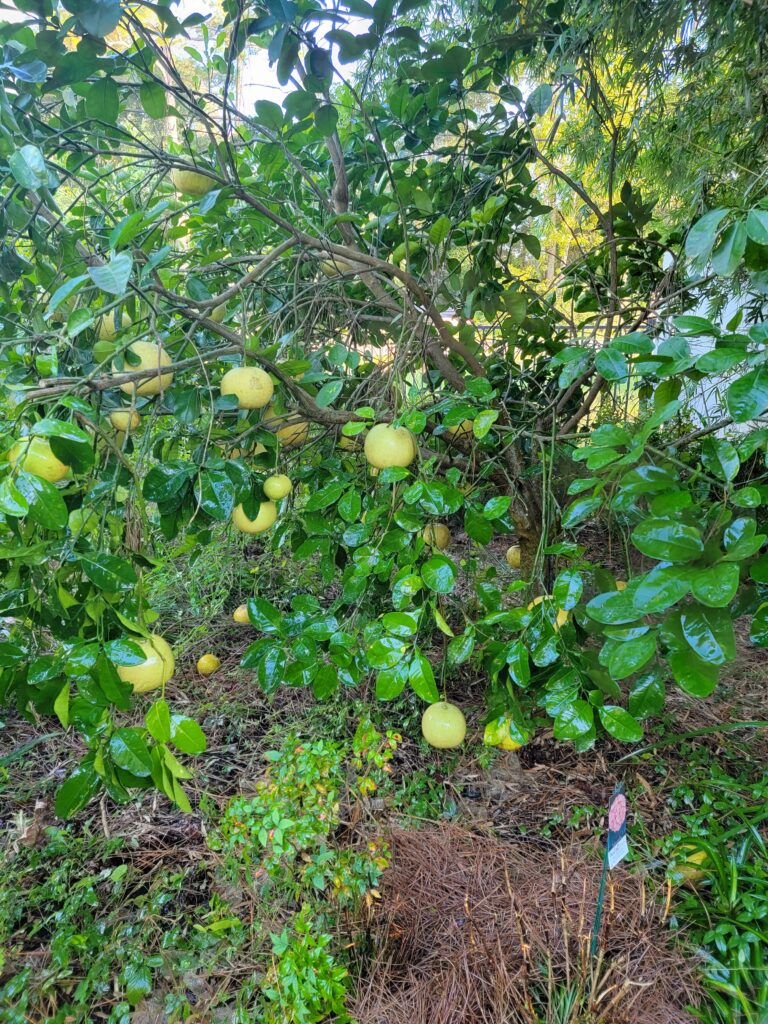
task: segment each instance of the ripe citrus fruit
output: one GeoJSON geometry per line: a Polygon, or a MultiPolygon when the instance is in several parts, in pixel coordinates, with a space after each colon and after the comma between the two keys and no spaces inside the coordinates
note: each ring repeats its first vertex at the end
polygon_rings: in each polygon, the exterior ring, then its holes
{"type": "Polygon", "coordinates": [[[680,876],[688,885],[695,887],[696,883],[707,877],[710,873],[707,869],[709,858],[706,850],[687,843],[682,843],[672,853],[678,861],[674,868],[674,873],[680,876]]]}
{"type": "Polygon", "coordinates": [[[468,418],[456,425],[446,427],[443,435],[449,437],[451,441],[458,443],[465,443],[472,439],[473,435],[473,421],[468,418]]]}
{"type": "Polygon", "coordinates": [[[110,422],[117,431],[126,432],[135,430],[140,426],[141,419],[137,411],[129,409],[121,409],[112,411],[109,415],[110,422]]]}
{"type": "MultiPolygon", "coordinates": [[[[569,615],[567,611],[563,609],[557,609],[557,613],[553,628],[555,632],[559,632],[560,628],[568,621],[569,615]]],[[[552,598],[548,596],[544,596],[540,595],[533,600],[527,607],[528,610],[533,610],[536,606],[545,601],[551,602],[552,598]]]]}
{"type": "Polygon", "coordinates": [[[268,405],[274,393],[274,385],[268,373],[256,367],[232,368],[223,376],[220,387],[222,396],[237,395],[239,408],[244,409],[261,409],[268,405]]]}
{"type": "Polygon", "coordinates": [[[627,586],[627,582],[622,580],[616,580],[616,588],[619,592],[625,590],[627,586]]]}
{"type": "Polygon", "coordinates": [[[255,519],[251,520],[245,513],[241,504],[235,507],[232,516],[233,525],[242,532],[253,534],[257,534],[265,531],[273,525],[277,517],[277,507],[272,501],[260,502],[259,511],[255,519]]]}
{"type": "Polygon", "coordinates": [[[131,636],[130,640],[145,652],[145,661],[137,665],[127,666],[117,666],[117,672],[121,680],[132,685],[134,692],[143,693],[160,687],[170,679],[173,674],[175,663],[173,652],[166,640],[157,634],[153,634],[148,638],[131,636]]]}
{"type": "Polygon", "coordinates": [[[120,384],[120,390],[127,394],[132,395],[135,387],[136,394],[144,396],[156,395],[169,387],[173,380],[173,373],[160,373],[161,368],[170,365],[172,361],[170,356],[160,345],[150,342],[138,341],[129,345],[129,351],[139,359],[139,364],[134,364],[124,360],[124,367],[122,371],[118,370],[113,363],[113,372],[118,374],[152,369],[156,371],[155,375],[139,381],[128,381],[120,384]]]}
{"type": "Polygon", "coordinates": [[[246,604],[242,604],[236,608],[233,614],[233,621],[240,624],[245,624],[249,623],[248,609],[246,604]]]}
{"type": "Polygon", "coordinates": [[[446,525],[441,523],[436,523],[427,525],[422,532],[422,536],[425,542],[435,548],[442,550],[446,548],[450,543],[451,539],[451,535],[450,531],[446,525]]]}
{"type": "MultiPolygon", "coordinates": [[[[302,446],[306,441],[309,434],[309,423],[305,421],[297,421],[278,428],[275,435],[283,448],[292,448],[302,446]]],[[[285,419],[279,415],[272,410],[268,410],[263,421],[265,425],[275,424],[285,419]]]]}
{"type": "Polygon", "coordinates": [[[54,454],[49,443],[45,438],[36,436],[22,439],[15,444],[9,453],[9,462],[18,463],[21,469],[50,482],[54,483],[63,479],[69,471],[69,467],[59,460],[54,454]]]}
{"type": "Polygon", "coordinates": [[[440,701],[429,706],[423,714],[421,725],[424,738],[432,746],[439,749],[448,749],[460,746],[466,736],[466,722],[463,714],[457,706],[445,701],[440,701]]]}
{"type": "Polygon", "coordinates": [[[364,449],[366,458],[370,465],[377,468],[400,467],[407,467],[415,458],[416,450],[413,438],[409,431],[403,427],[396,428],[384,423],[380,423],[371,428],[365,440],[364,449]]]}
{"type": "Polygon", "coordinates": [[[209,676],[219,668],[221,663],[219,658],[210,653],[206,653],[199,658],[196,666],[199,673],[204,676],[209,676]]]}
{"type": "Polygon", "coordinates": [[[97,337],[99,342],[110,342],[114,340],[119,330],[123,330],[132,325],[132,319],[124,312],[118,314],[117,319],[119,325],[116,329],[115,320],[115,310],[99,318],[98,322],[97,337]]]}
{"type": "Polygon", "coordinates": [[[507,564],[512,568],[519,569],[521,564],[521,549],[519,545],[513,545],[508,548],[505,556],[507,564]]]}
{"type": "Polygon", "coordinates": [[[323,274],[328,277],[334,277],[355,272],[355,267],[348,261],[340,257],[336,256],[331,259],[319,261],[319,267],[323,274]]]}
{"type": "Polygon", "coordinates": [[[221,323],[223,321],[227,311],[226,303],[223,303],[213,308],[209,315],[210,319],[217,323],[221,323]]]}
{"type": "Polygon", "coordinates": [[[207,175],[196,171],[173,168],[170,176],[175,189],[179,192],[198,197],[206,194],[214,188],[217,183],[207,175]]]}
{"type": "Polygon", "coordinates": [[[265,495],[272,500],[279,500],[287,496],[292,491],[292,483],[289,477],[283,474],[278,474],[268,477],[264,483],[263,488],[265,495]]]}

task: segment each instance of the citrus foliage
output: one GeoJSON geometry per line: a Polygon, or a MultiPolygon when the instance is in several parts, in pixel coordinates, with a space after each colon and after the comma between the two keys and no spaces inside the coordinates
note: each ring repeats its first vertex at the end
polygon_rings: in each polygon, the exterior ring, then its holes
{"type": "MultiPolygon", "coordinates": [[[[542,128],[583,109],[558,77],[521,90],[526,52],[514,10],[497,11],[508,37],[462,23],[447,35],[419,28],[422,4],[344,3],[331,31],[315,2],[223,3],[223,21],[214,29],[198,13],[180,21],[169,3],[67,3],[5,27],[0,156],[3,177],[3,417],[8,439],[0,484],[2,613],[14,621],[0,648],[1,692],[23,710],[53,715],[80,734],[89,752],[58,794],[59,813],[74,813],[102,788],[119,801],[153,784],[185,808],[183,755],[204,751],[200,726],[175,712],[162,626],[146,599],[143,576],[154,563],[156,537],[202,547],[232,527],[317,568],[326,593],[295,593],[279,606],[257,592],[247,607],[256,636],[241,663],[267,693],[282,684],[311,687],[319,698],[373,676],[378,697],[391,699],[408,687],[429,703],[441,697],[432,648],[443,642],[442,675],[473,662],[488,676],[488,741],[514,747],[549,719],[557,737],[586,749],[602,729],[621,740],[638,741],[671,681],[695,697],[710,694],[734,652],[733,615],[750,614],[752,642],[768,646],[768,556],[761,554],[768,377],[761,299],[768,265],[768,204],[754,199],[660,231],[651,200],[617,174],[616,156],[632,127],[618,120],[591,177],[601,191],[588,193],[542,128]],[[555,216],[540,177],[567,191],[580,206],[584,241],[552,287],[543,283],[541,235],[555,216]],[[597,514],[605,515],[637,554],[634,575],[623,590],[570,536],[597,514]],[[238,57],[253,40],[266,47],[287,97],[239,110],[234,70],[238,57]],[[690,313],[711,274],[721,283],[736,279],[754,301],[725,326],[690,313]],[[498,533],[518,536],[523,581],[479,555],[498,533]],[[711,424],[698,432],[682,426],[689,389],[709,380],[711,424]],[[462,561],[435,542],[445,519],[460,521],[474,548],[462,561]],[[135,699],[147,701],[143,727],[120,724],[135,699]],[[529,586],[542,599],[516,604],[511,595],[529,586]],[[733,423],[742,429],[733,441],[714,432],[733,423]],[[611,421],[588,430],[596,410],[611,421]],[[132,695],[160,688],[159,700],[132,695]]],[[[554,4],[548,27],[564,32],[562,4],[554,4]]]]}

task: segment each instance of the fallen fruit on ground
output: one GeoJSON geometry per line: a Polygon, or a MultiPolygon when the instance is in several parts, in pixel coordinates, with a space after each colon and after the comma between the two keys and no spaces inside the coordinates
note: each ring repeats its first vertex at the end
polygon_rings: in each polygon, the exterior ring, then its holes
{"type": "Polygon", "coordinates": [[[700,881],[708,877],[710,873],[706,866],[710,860],[707,851],[692,844],[681,844],[672,852],[676,862],[673,869],[673,874],[680,876],[685,883],[693,887],[700,881]]]}
{"type": "Polygon", "coordinates": [[[208,676],[215,672],[221,665],[220,659],[212,653],[206,653],[199,658],[196,665],[198,673],[204,676],[208,676]]]}
{"type": "Polygon", "coordinates": [[[216,182],[207,175],[197,171],[173,168],[170,176],[175,189],[179,192],[197,197],[205,195],[215,187],[216,182]]]}
{"type": "Polygon", "coordinates": [[[460,708],[450,702],[440,701],[429,706],[423,714],[421,723],[422,733],[426,741],[432,746],[439,749],[448,749],[460,746],[466,736],[466,721],[460,708]]]}
{"type": "Polygon", "coordinates": [[[246,604],[242,604],[236,608],[233,614],[233,621],[240,624],[245,624],[249,623],[248,609],[246,604]]]}
{"type": "Polygon", "coordinates": [[[416,453],[413,437],[407,429],[400,427],[393,427],[387,424],[381,423],[371,428],[365,440],[364,449],[366,458],[370,465],[380,469],[398,466],[407,467],[414,460],[416,453]]]}
{"type": "Polygon", "coordinates": [[[124,330],[132,325],[132,320],[125,312],[118,314],[117,321],[119,326],[116,328],[115,319],[115,313],[113,311],[100,317],[98,322],[97,337],[99,342],[110,342],[114,340],[120,330],[124,330]]]}
{"type": "Polygon", "coordinates": [[[263,485],[263,489],[266,496],[273,501],[282,499],[288,495],[292,489],[292,483],[289,477],[284,474],[278,474],[267,478],[263,485]]]}
{"type": "Polygon", "coordinates": [[[136,394],[143,396],[149,396],[156,395],[167,389],[172,384],[174,377],[173,373],[163,373],[159,372],[162,368],[170,365],[172,360],[169,354],[160,345],[150,342],[138,341],[131,344],[127,350],[140,361],[136,363],[129,363],[126,358],[122,371],[113,364],[113,372],[119,375],[125,373],[152,369],[156,371],[154,375],[139,381],[129,381],[119,384],[120,390],[127,394],[132,395],[135,389],[136,394]]]}
{"type": "Polygon", "coordinates": [[[272,501],[260,502],[259,511],[255,519],[251,519],[245,514],[242,504],[235,507],[232,516],[232,522],[235,527],[242,532],[252,534],[258,534],[267,530],[273,525],[277,517],[277,507],[272,501]]]}
{"type": "Polygon", "coordinates": [[[445,524],[439,523],[427,525],[422,532],[422,536],[425,542],[435,548],[442,550],[446,548],[450,543],[451,539],[451,534],[449,529],[445,524]]]}
{"type": "MultiPolygon", "coordinates": [[[[280,445],[287,449],[299,447],[305,443],[309,434],[309,423],[300,419],[292,423],[288,423],[284,426],[278,426],[275,432],[280,445]]],[[[286,416],[278,414],[270,410],[265,414],[263,423],[267,426],[276,425],[285,421],[286,416]]]]}
{"type": "Polygon", "coordinates": [[[33,437],[20,440],[13,447],[9,453],[8,459],[12,463],[17,463],[22,470],[35,475],[52,483],[62,480],[69,472],[69,467],[59,460],[54,454],[48,441],[42,437],[33,437]]]}
{"type": "Polygon", "coordinates": [[[164,638],[157,634],[151,634],[149,638],[130,636],[130,641],[139,647],[145,654],[145,661],[137,665],[116,667],[119,678],[132,686],[135,693],[143,693],[159,688],[172,677],[175,666],[175,660],[171,647],[164,638]]]}
{"type": "Polygon", "coordinates": [[[241,367],[232,369],[226,372],[221,381],[220,389],[222,396],[233,395],[237,396],[239,409],[261,409],[268,405],[274,393],[274,385],[268,373],[256,367],[241,367]]]}
{"type": "Polygon", "coordinates": [[[519,569],[521,564],[521,549],[519,545],[513,545],[508,548],[505,556],[507,564],[512,568],[519,569]]]}
{"type": "Polygon", "coordinates": [[[139,427],[141,419],[137,411],[129,409],[121,409],[112,411],[109,415],[110,422],[117,431],[126,432],[133,431],[139,427]]]}

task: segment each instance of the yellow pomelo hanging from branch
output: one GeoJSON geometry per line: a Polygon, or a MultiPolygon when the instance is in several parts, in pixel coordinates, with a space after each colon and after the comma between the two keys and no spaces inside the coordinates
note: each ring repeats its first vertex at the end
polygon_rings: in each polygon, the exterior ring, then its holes
{"type": "Polygon", "coordinates": [[[141,418],[136,410],[126,409],[113,410],[109,415],[110,424],[118,431],[123,432],[129,432],[138,428],[141,422],[141,418]]]}
{"type": "Polygon", "coordinates": [[[381,469],[392,467],[407,467],[414,460],[416,453],[416,448],[413,437],[407,429],[400,427],[396,428],[384,423],[380,423],[371,428],[365,439],[364,451],[367,460],[371,466],[381,469]]]}
{"type": "Polygon", "coordinates": [[[170,175],[174,187],[178,192],[197,197],[204,196],[216,186],[216,182],[207,175],[198,171],[187,170],[178,168],[173,168],[170,175]]]}
{"type": "Polygon", "coordinates": [[[124,312],[118,314],[118,328],[115,324],[115,315],[113,311],[99,318],[98,324],[97,337],[100,342],[110,342],[114,340],[120,330],[124,330],[131,326],[132,322],[131,318],[124,312]]]}
{"type": "Polygon", "coordinates": [[[158,394],[167,389],[172,384],[174,377],[173,373],[160,373],[162,368],[171,365],[172,360],[169,354],[159,345],[151,342],[137,341],[129,346],[128,351],[139,360],[138,364],[133,364],[125,360],[124,368],[120,371],[113,362],[113,372],[117,374],[126,373],[142,370],[155,370],[155,375],[139,381],[128,381],[119,384],[120,390],[127,394],[132,395],[135,389],[136,394],[143,396],[150,396],[158,394]]]}
{"type": "Polygon", "coordinates": [[[70,467],[61,462],[54,454],[49,443],[45,438],[36,436],[19,440],[9,452],[8,458],[11,463],[18,463],[21,469],[50,482],[55,483],[63,479],[69,472],[70,467]]]}
{"type": "Polygon", "coordinates": [[[268,405],[274,393],[274,385],[268,373],[256,367],[241,367],[231,369],[224,374],[221,382],[220,389],[222,396],[235,395],[238,399],[239,409],[261,409],[268,405]]]}
{"type": "MultiPolygon", "coordinates": [[[[302,420],[277,427],[275,433],[280,445],[287,449],[300,447],[307,441],[309,433],[309,422],[302,420]]],[[[271,409],[265,414],[263,422],[265,426],[275,425],[285,421],[285,416],[278,415],[271,409]]]]}
{"type": "Polygon", "coordinates": [[[274,501],[279,500],[287,496],[292,491],[292,483],[289,477],[284,474],[277,474],[266,479],[263,486],[264,493],[270,499],[274,501]]]}
{"type": "Polygon", "coordinates": [[[250,519],[245,513],[241,504],[234,508],[232,516],[232,522],[235,527],[242,532],[252,534],[258,534],[267,530],[275,523],[277,516],[277,507],[272,501],[260,502],[259,511],[255,519],[250,519]]]}

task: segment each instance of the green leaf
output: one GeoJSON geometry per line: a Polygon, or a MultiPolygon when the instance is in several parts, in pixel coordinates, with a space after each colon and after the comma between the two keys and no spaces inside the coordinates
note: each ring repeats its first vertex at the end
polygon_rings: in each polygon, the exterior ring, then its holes
{"type": "Polygon", "coordinates": [[[54,702],[53,709],[63,728],[68,728],[69,722],[70,684],[68,681],[62,688],[54,702]]]}
{"type": "Polygon", "coordinates": [[[656,632],[649,632],[631,640],[618,642],[611,648],[607,666],[611,676],[615,680],[621,680],[633,674],[640,669],[652,658],[656,651],[656,632]]]}
{"type": "Polygon", "coordinates": [[[608,381],[618,381],[626,379],[629,374],[629,367],[626,359],[622,353],[612,348],[607,348],[599,350],[595,357],[595,367],[598,373],[608,381]]]}
{"type": "Polygon", "coordinates": [[[714,244],[720,224],[729,211],[727,208],[720,208],[705,213],[693,226],[686,237],[685,253],[690,260],[698,259],[708,256],[714,244]]]}
{"type": "Polygon", "coordinates": [[[693,560],[703,552],[703,543],[699,532],[696,528],[671,519],[651,518],[642,522],[636,527],[631,536],[633,544],[644,554],[663,561],[676,562],[685,562],[693,560]]]}
{"type": "Polygon", "coordinates": [[[498,418],[499,414],[499,410],[487,410],[478,414],[473,421],[473,434],[478,439],[484,438],[488,433],[498,418]]]}
{"type": "Polygon", "coordinates": [[[528,650],[523,640],[518,638],[512,641],[507,647],[504,653],[510,677],[515,684],[523,688],[527,686],[531,677],[528,650]]]}
{"type": "Polygon", "coordinates": [[[101,266],[89,267],[88,273],[95,284],[103,291],[109,294],[121,296],[125,293],[133,267],[133,258],[128,252],[121,252],[110,259],[108,263],[101,266]]]}
{"type": "Polygon", "coordinates": [[[0,512],[7,516],[18,518],[24,517],[29,511],[29,504],[24,495],[15,484],[11,477],[6,477],[0,484],[0,512]]]}
{"type": "Polygon", "coordinates": [[[720,239],[712,254],[712,270],[719,276],[730,276],[735,271],[745,252],[747,237],[746,225],[744,220],[739,220],[728,227],[720,239]]]}
{"type": "Polygon", "coordinates": [[[152,704],[145,717],[145,725],[151,736],[160,743],[166,743],[170,741],[171,737],[171,716],[169,707],[167,703],[164,699],[159,699],[152,704]]]}
{"type": "Polygon", "coordinates": [[[151,118],[156,119],[160,119],[166,116],[167,112],[167,104],[165,88],[159,82],[146,81],[141,84],[139,91],[139,97],[141,105],[145,113],[151,118]]]}
{"type": "Polygon", "coordinates": [[[463,634],[459,634],[449,642],[447,650],[447,660],[449,665],[454,667],[464,663],[470,658],[475,646],[475,636],[473,628],[468,627],[463,634]]]}
{"type": "Polygon", "coordinates": [[[759,366],[732,383],[728,389],[726,399],[728,410],[735,422],[740,423],[755,419],[763,414],[768,408],[768,369],[764,366],[759,366]]]}
{"type": "Polygon", "coordinates": [[[343,389],[344,384],[343,380],[331,380],[320,388],[315,399],[316,404],[322,408],[332,405],[343,389]]]}
{"type": "Polygon", "coordinates": [[[330,104],[323,104],[315,111],[314,115],[315,127],[322,136],[327,137],[331,136],[336,130],[338,119],[338,112],[334,106],[330,104]]]}
{"type": "Polygon", "coordinates": [[[118,26],[122,13],[121,0],[67,0],[64,6],[75,13],[78,21],[87,34],[100,37],[108,36],[118,26]]]}
{"type": "Polygon", "coordinates": [[[392,668],[380,670],[376,677],[376,699],[389,700],[399,696],[408,681],[409,669],[407,661],[403,660],[392,668]]]}
{"type": "Polygon", "coordinates": [[[306,504],[305,508],[308,512],[321,510],[326,508],[335,503],[341,496],[344,491],[345,487],[344,483],[334,482],[326,485],[310,497],[306,504]]]}
{"type": "Polygon", "coordinates": [[[559,740],[575,740],[589,733],[594,728],[594,714],[592,706],[582,699],[578,699],[561,705],[555,718],[553,730],[555,738],[559,740]]]}
{"type": "Polygon", "coordinates": [[[416,650],[409,666],[409,682],[411,687],[420,698],[431,704],[439,701],[440,696],[435,683],[432,667],[426,657],[420,652],[416,650]]]}
{"type": "MultiPolygon", "coordinates": [[[[278,104],[268,100],[257,100],[254,106],[256,118],[259,122],[273,132],[279,132],[283,129],[284,119],[283,110],[278,104]]],[[[312,99],[312,106],[314,106],[314,99],[312,99]]]]}
{"type": "Polygon", "coordinates": [[[104,654],[114,665],[127,666],[142,664],[146,659],[145,652],[134,642],[124,639],[115,639],[104,644],[104,654]]]}
{"type": "Polygon", "coordinates": [[[750,641],[757,646],[762,647],[768,647],[768,603],[763,603],[757,610],[752,621],[750,631],[750,641]]]}
{"type": "Polygon", "coordinates": [[[681,613],[680,619],[683,636],[694,652],[704,661],[712,665],[723,665],[735,656],[735,646],[732,623],[729,616],[718,609],[709,609],[697,605],[685,608],[681,613]]]}
{"type": "Polygon", "coordinates": [[[114,592],[126,589],[132,589],[138,582],[138,578],[132,565],[126,560],[117,556],[104,553],[98,553],[91,555],[80,555],[80,564],[87,577],[100,589],[107,592],[114,592]]]}
{"type": "Polygon", "coordinates": [[[116,123],[120,108],[119,89],[114,80],[108,77],[104,77],[94,82],[90,87],[85,98],[85,106],[86,112],[90,118],[107,122],[112,124],[116,123]]]}
{"type": "Polygon", "coordinates": [[[389,669],[395,667],[403,658],[408,648],[408,644],[400,637],[390,636],[383,636],[368,647],[367,656],[370,666],[375,669],[389,669]]]}
{"type": "Polygon", "coordinates": [[[143,735],[143,730],[138,728],[126,727],[117,730],[109,740],[108,749],[114,763],[134,775],[141,777],[150,777],[152,770],[152,761],[150,752],[143,735]]]}
{"type": "Polygon", "coordinates": [[[196,497],[202,509],[212,518],[220,522],[226,522],[230,519],[236,503],[236,488],[226,469],[202,469],[195,490],[196,497]]]}
{"type": "Polygon", "coordinates": [[[726,482],[730,482],[735,479],[740,467],[740,461],[738,453],[733,445],[726,439],[709,437],[702,442],[701,457],[705,468],[714,475],[726,482]]]}
{"type": "Polygon", "coordinates": [[[578,570],[572,569],[566,569],[559,574],[554,583],[553,596],[556,606],[566,611],[574,608],[579,601],[583,591],[583,578],[578,570]]]}
{"type": "Polygon", "coordinates": [[[58,817],[67,818],[75,814],[85,806],[101,787],[101,780],[94,770],[92,762],[84,762],[79,765],[65,782],[58,788],[55,799],[55,810],[58,817]]]}
{"type": "Polygon", "coordinates": [[[12,175],[21,187],[27,189],[35,189],[46,187],[48,183],[48,173],[42,151],[34,145],[25,145],[11,155],[8,159],[8,165],[12,175]]]}
{"type": "Polygon", "coordinates": [[[443,214],[438,218],[430,228],[429,233],[429,239],[432,244],[436,246],[442,243],[449,235],[452,225],[450,218],[443,214]]]}
{"type": "Polygon", "coordinates": [[[660,674],[654,670],[639,677],[633,682],[629,695],[628,706],[630,714],[639,719],[644,719],[657,715],[663,710],[666,695],[664,681],[660,674]]]}
{"type": "Polygon", "coordinates": [[[691,584],[690,579],[692,571],[680,566],[667,563],[660,563],[637,581],[633,600],[636,607],[646,614],[655,614],[664,611],[681,600],[688,594],[691,584]]]}
{"type": "Polygon", "coordinates": [[[600,495],[594,497],[580,498],[571,503],[566,509],[562,517],[562,525],[564,529],[570,529],[594,515],[601,508],[603,499],[600,495]]]}
{"type": "Polygon", "coordinates": [[[436,555],[425,562],[421,568],[421,576],[425,585],[434,592],[443,594],[451,592],[455,584],[457,573],[456,565],[447,557],[436,555]]]}
{"type": "Polygon", "coordinates": [[[415,634],[418,629],[418,616],[404,612],[393,612],[385,614],[382,618],[382,624],[385,629],[394,636],[401,638],[406,638],[415,634]]]}
{"type": "Polygon", "coordinates": [[[637,742],[643,737],[643,729],[639,722],[629,713],[619,706],[605,705],[599,708],[599,715],[602,725],[610,735],[623,742],[637,742]]]}
{"type": "Polygon", "coordinates": [[[612,591],[600,594],[590,600],[586,606],[586,610],[589,616],[596,621],[608,625],[622,625],[634,622],[641,617],[642,613],[635,607],[632,595],[625,590],[623,591],[612,591]]]}
{"type": "Polygon", "coordinates": [[[768,246],[768,210],[758,208],[754,208],[748,212],[746,223],[747,236],[754,242],[759,245],[768,246]]]}
{"type": "Polygon", "coordinates": [[[551,86],[546,83],[540,83],[529,95],[526,101],[526,110],[530,113],[541,116],[545,114],[552,102],[553,94],[551,86]]]}
{"type": "Polygon", "coordinates": [[[190,718],[175,714],[171,718],[171,742],[184,753],[195,755],[205,752],[206,746],[205,735],[197,722],[190,718]]]}
{"type": "Polygon", "coordinates": [[[710,607],[725,607],[731,603],[738,589],[740,574],[739,566],[731,562],[723,562],[708,568],[692,571],[691,580],[691,587],[693,595],[699,602],[710,607]]]}
{"type": "Polygon", "coordinates": [[[505,515],[510,507],[512,499],[508,496],[499,496],[489,499],[485,504],[482,514],[487,520],[493,520],[501,517],[505,515]]]}
{"type": "Polygon", "coordinates": [[[673,651],[668,656],[668,661],[675,680],[683,691],[693,696],[700,697],[706,697],[713,692],[717,684],[719,676],[718,667],[703,660],[690,651],[673,651]]]}

